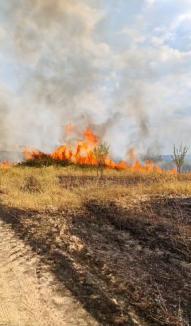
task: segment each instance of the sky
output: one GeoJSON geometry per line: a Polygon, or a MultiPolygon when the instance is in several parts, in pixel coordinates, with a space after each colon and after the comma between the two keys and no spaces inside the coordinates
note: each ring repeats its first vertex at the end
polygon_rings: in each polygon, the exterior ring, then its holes
{"type": "Polygon", "coordinates": [[[69,123],[76,125],[76,138],[80,137],[80,132],[90,126],[105,141],[109,144],[114,158],[125,158],[129,149],[135,147],[139,153],[163,154],[172,152],[173,145],[183,143],[189,146],[191,129],[191,0],[28,0],[0,0],[0,150],[22,147],[31,147],[46,151],[50,151],[68,140],[64,127],[69,123]]]}

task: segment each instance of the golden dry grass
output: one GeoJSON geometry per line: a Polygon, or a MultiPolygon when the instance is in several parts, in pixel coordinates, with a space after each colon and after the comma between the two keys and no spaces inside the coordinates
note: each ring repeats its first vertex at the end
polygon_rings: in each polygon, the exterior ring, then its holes
{"type": "Polygon", "coordinates": [[[71,205],[75,204],[77,197],[71,192],[61,188],[57,179],[57,174],[60,172],[53,168],[41,168],[39,169],[33,168],[15,167],[9,169],[5,171],[1,171],[0,184],[2,194],[1,199],[2,203],[13,207],[31,209],[36,209],[59,208],[63,206],[66,202],[71,205]],[[24,190],[23,187],[26,181],[32,175],[39,183],[40,187],[39,191],[36,192],[24,190]]]}
{"type": "Polygon", "coordinates": [[[191,176],[188,174],[177,178],[177,176],[152,174],[135,174],[122,171],[123,172],[108,170],[105,171],[105,177],[115,177],[128,180],[125,185],[119,181],[115,184],[111,184],[106,181],[102,187],[97,184],[96,171],[89,169],[84,169],[69,167],[57,167],[35,168],[34,167],[14,167],[4,170],[0,170],[0,180],[1,202],[6,205],[18,208],[39,209],[37,210],[52,209],[60,209],[67,205],[76,206],[80,206],[85,199],[99,199],[103,201],[114,200],[119,200],[125,196],[131,198],[135,197],[138,198],[144,196],[150,197],[155,196],[191,196],[191,176]],[[69,187],[65,187],[58,179],[63,176],[81,178],[79,186],[75,188],[69,187]],[[31,177],[35,179],[40,188],[36,191],[28,190],[26,184],[31,177]],[[94,177],[93,181],[87,184],[83,182],[83,177],[94,177]]]}

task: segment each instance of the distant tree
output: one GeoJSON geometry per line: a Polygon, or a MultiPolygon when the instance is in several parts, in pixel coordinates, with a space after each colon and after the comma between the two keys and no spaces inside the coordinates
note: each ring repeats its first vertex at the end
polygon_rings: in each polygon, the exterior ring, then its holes
{"type": "Polygon", "coordinates": [[[101,176],[102,178],[105,165],[105,161],[109,153],[109,145],[108,145],[105,143],[101,143],[94,149],[94,153],[97,163],[97,175],[98,177],[100,173],[100,178],[101,176]]]}
{"type": "Polygon", "coordinates": [[[186,146],[180,145],[180,147],[177,147],[174,145],[172,158],[176,166],[177,172],[180,173],[182,172],[182,170],[185,160],[185,158],[189,148],[186,146]]]}

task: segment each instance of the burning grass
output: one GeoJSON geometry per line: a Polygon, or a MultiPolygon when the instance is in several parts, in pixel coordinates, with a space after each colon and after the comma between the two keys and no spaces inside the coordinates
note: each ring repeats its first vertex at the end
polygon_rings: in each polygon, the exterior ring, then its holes
{"type": "Polygon", "coordinates": [[[174,175],[153,173],[132,173],[125,171],[106,170],[103,178],[97,178],[95,169],[81,169],[75,166],[71,166],[63,168],[56,166],[40,168],[32,168],[19,166],[1,170],[1,216],[6,222],[11,224],[20,237],[24,238],[49,263],[60,284],[64,283],[101,325],[188,325],[191,320],[190,310],[191,276],[190,256],[191,250],[191,229],[190,225],[191,203],[191,175],[187,174],[178,177],[174,175]]]}
{"type": "MultiPolygon", "coordinates": [[[[92,129],[88,128],[81,134],[80,133],[81,140],[76,142],[72,145],[69,143],[59,147],[54,151],[50,154],[42,152],[38,150],[29,149],[25,149],[23,154],[24,154],[25,161],[21,164],[25,166],[39,167],[55,165],[53,166],[65,166],[72,165],[83,168],[81,167],[97,168],[97,173],[100,168],[101,175],[104,167],[112,170],[125,171],[129,173],[168,174],[172,175],[176,175],[176,168],[169,171],[165,171],[152,161],[150,160],[143,163],[139,160],[135,149],[133,147],[128,151],[127,156],[125,161],[116,162],[112,160],[109,154],[109,147],[106,143],[102,143],[97,135],[95,135],[92,129]]],[[[74,126],[68,128],[67,131],[69,130],[69,134],[74,133],[75,135],[75,130],[74,126]]]]}

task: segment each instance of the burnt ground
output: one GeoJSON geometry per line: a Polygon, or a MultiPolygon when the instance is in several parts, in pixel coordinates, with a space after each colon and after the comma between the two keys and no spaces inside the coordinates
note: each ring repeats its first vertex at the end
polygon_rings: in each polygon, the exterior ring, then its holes
{"type": "Polygon", "coordinates": [[[79,209],[67,207],[63,210],[57,211],[47,211],[41,212],[26,210],[21,210],[1,205],[0,210],[0,216],[3,221],[11,225],[16,234],[31,246],[32,250],[40,254],[43,261],[49,264],[59,283],[60,289],[62,285],[68,288],[100,325],[189,325],[191,321],[191,261],[190,257],[191,249],[191,198],[181,198],[167,199],[157,198],[143,202],[130,208],[121,206],[112,201],[106,203],[96,200],[91,200],[87,198],[79,209]]]}

